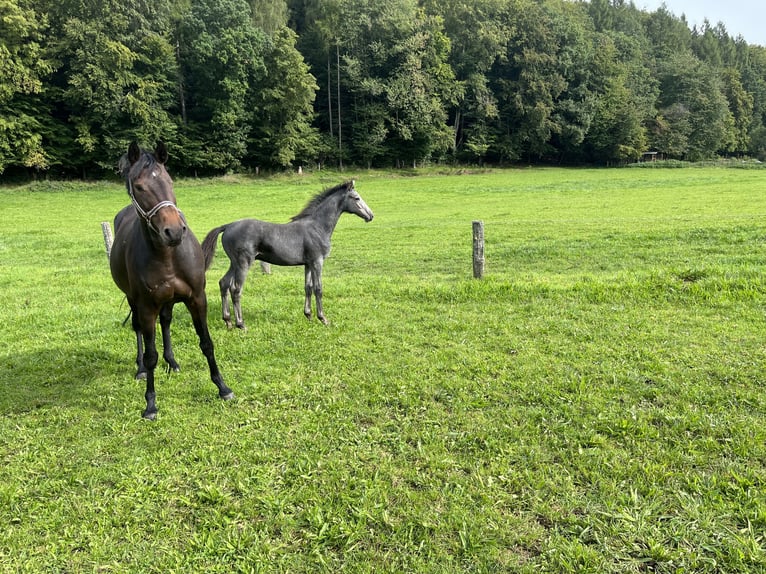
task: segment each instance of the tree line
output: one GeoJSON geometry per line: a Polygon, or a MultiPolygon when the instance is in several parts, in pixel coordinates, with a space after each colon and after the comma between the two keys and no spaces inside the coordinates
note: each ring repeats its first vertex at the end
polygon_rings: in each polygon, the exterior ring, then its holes
{"type": "Polygon", "coordinates": [[[130,141],[169,143],[175,171],[202,174],[308,165],[410,166],[433,162],[508,164],[513,162],[614,163],[634,161],[650,150],[665,157],[693,161],[721,155],[766,159],[766,49],[731,36],[722,23],[690,28],[685,19],[663,7],[650,13],[622,0],[241,0],[0,0],[0,172],[88,176],[111,169],[130,141]]]}

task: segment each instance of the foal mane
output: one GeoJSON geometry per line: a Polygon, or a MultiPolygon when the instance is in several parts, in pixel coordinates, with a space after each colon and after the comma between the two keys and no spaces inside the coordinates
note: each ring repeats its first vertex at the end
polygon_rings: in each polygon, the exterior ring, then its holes
{"type": "Polygon", "coordinates": [[[352,179],[320,192],[311,199],[303,209],[301,212],[291,218],[291,221],[295,221],[313,215],[319,206],[328,198],[339,191],[345,190],[354,185],[352,179]]]}

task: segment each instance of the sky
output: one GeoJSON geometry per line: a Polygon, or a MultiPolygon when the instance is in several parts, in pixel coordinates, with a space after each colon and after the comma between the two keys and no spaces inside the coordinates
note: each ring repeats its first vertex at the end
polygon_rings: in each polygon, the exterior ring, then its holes
{"type": "Polygon", "coordinates": [[[706,17],[712,26],[715,26],[719,21],[723,23],[729,35],[735,38],[740,34],[748,44],[756,44],[766,47],[766,0],[663,0],[634,0],[634,4],[640,9],[652,12],[657,9],[664,3],[669,11],[679,17],[684,14],[690,26],[701,25],[706,17]]]}

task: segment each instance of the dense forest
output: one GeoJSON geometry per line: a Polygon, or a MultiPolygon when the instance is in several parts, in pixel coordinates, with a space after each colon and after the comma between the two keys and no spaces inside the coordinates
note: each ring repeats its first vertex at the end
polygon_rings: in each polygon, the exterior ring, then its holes
{"type": "Polygon", "coordinates": [[[648,152],[667,158],[695,161],[716,156],[766,158],[766,48],[730,36],[722,22],[690,28],[685,19],[664,7],[650,13],[622,0],[235,0],[0,0],[0,173],[89,177],[111,171],[131,139],[150,145],[160,138],[169,144],[174,171],[204,174],[322,165],[410,166],[436,162],[501,165],[517,162],[603,165],[636,161],[648,152]]]}

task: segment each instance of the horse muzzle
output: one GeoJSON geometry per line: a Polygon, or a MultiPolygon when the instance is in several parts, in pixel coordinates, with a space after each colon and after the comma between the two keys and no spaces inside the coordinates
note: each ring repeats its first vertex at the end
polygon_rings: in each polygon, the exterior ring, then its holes
{"type": "Polygon", "coordinates": [[[165,228],[161,233],[162,240],[167,246],[174,247],[178,245],[183,241],[186,232],[186,228],[185,226],[181,228],[165,228]]]}
{"type": "Polygon", "coordinates": [[[365,203],[361,202],[360,209],[360,213],[357,214],[367,223],[372,222],[374,215],[371,209],[365,203]]]}
{"type": "Polygon", "coordinates": [[[165,209],[155,215],[156,222],[154,226],[161,241],[165,246],[174,247],[180,244],[183,240],[187,232],[187,226],[185,220],[177,208],[173,210],[165,209]]]}

